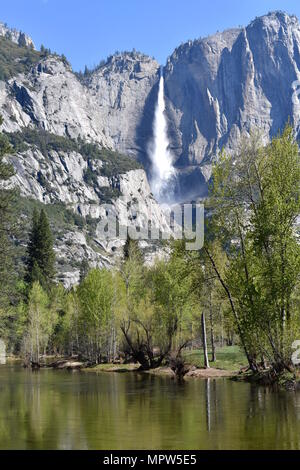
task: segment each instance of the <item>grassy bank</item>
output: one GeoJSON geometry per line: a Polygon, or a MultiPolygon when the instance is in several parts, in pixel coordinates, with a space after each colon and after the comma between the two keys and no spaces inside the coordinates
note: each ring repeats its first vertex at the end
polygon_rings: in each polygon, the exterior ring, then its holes
{"type": "MultiPolygon", "coordinates": [[[[206,378],[229,377],[239,381],[245,381],[255,383],[258,385],[273,386],[287,390],[300,390],[300,371],[296,371],[292,373],[285,372],[278,375],[271,369],[262,371],[255,374],[250,371],[241,372],[241,369],[247,367],[247,360],[242,350],[237,346],[229,346],[216,349],[216,356],[217,360],[214,362],[210,361],[210,368],[205,369],[203,363],[203,350],[199,349],[183,352],[185,362],[190,366],[190,370],[186,373],[186,378],[206,378]]],[[[112,372],[116,373],[137,372],[141,366],[137,363],[122,364],[120,363],[104,363],[90,366],[76,358],[71,358],[52,356],[48,356],[40,367],[48,367],[56,369],[79,370],[88,373],[95,373],[112,372]]],[[[174,377],[172,370],[165,363],[162,366],[155,369],[151,369],[145,372],[153,375],[174,377]]],[[[8,360],[20,361],[20,358],[15,357],[8,360]]],[[[211,350],[209,354],[211,359],[211,350]]]]}
{"type": "MultiPolygon", "coordinates": [[[[214,362],[210,362],[211,371],[218,369],[221,371],[234,372],[238,371],[247,364],[246,358],[241,350],[238,346],[232,346],[230,347],[217,348],[216,352],[217,360],[214,362]]],[[[125,372],[137,370],[140,366],[137,364],[98,364],[98,365],[81,369],[87,372],[125,372]]],[[[190,365],[198,369],[204,369],[203,358],[203,349],[196,349],[198,350],[185,351],[183,355],[186,362],[190,365]]],[[[162,367],[148,372],[154,373],[156,375],[174,375],[168,367],[162,367]]],[[[217,376],[218,374],[212,372],[211,376],[217,376]]],[[[209,369],[205,375],[205,376],[209,376],[209,369]]],[[[197,374],[192,375],[197,377],[197,374]]]]}
{"type": "MultiPolygon", "coordinates": [[[[216,361],[212,363],[211,359],[212,355],[209,349],[209,357],[210,367],[218,369],[226,370],[231,371],[236,371],[247,365],[247,360],[243,352],[239,346],[228,346],[221,348],[216,348],[216,361]]],[[[196,349],[198,350],[185,351],[183,355],[186,362],[198,368],[204,368],[203,349],[196,349]]]]}

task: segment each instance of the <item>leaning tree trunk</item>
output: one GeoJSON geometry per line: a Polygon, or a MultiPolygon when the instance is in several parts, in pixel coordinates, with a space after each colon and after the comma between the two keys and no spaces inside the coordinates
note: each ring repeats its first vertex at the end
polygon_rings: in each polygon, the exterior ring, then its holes
{"type": "Polygon", "coordinates": [[[248,350],[243,331],[241,327],[240,320],[233,301],[230,290],[224,281],[219,271],[213,258],[208,249],[205,246],[204,249],[211,262],[217,276],[227,295],[228,299],[230,303],[231,309],[235,319],[240,339],[246,356],[249,364],[250,368],[253,372],[257,372],[257,365],[255,361],[251,356],[248,350]]]}
{"type": "Polygon", "coordinates": [[[204,360],[204,364],[205,368],[209,368],[210,367],[209,364],[207,346],[206,328],[205,317],[205,313],[203,312],[201,316],[202,335],[203,345],[204,360]]]}

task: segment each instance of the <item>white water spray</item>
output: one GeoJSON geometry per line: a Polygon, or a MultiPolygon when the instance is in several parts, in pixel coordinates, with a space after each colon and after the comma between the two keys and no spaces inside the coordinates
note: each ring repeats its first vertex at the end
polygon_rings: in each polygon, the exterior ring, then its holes
{"type": "Polygon", "coordinates": [[[169,143],[167,133],[167,125],[166,118],[164,113],[165,109],[164,90],[164,79],[162,73],[161,73],[159,85],[158,99],[155,111],[153,130],[153,141],[150,147],[150,157],[152,164],[152,169],[151,188],[154,195],[158,201],[167,196],[166,192],[168,184],[173,176],[175,176],[175,170],[172,163],[172,156],[169,150],[169,143]]]}

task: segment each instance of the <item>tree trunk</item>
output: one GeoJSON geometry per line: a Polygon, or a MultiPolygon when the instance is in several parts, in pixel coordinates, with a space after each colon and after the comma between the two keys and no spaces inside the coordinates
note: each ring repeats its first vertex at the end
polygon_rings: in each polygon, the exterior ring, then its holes
{"type": "Polygon", "coordinates": [[[221,318],[220,316],[221,322],[221,346],[223,349],[224,343],[224,332],[223,317],[222,312],[221,314],[221,318]]]}
{"type": "Polygon", "coordinates": [[[224,281],[220,273],[212,256],[206,246],[204,249],[211,262],[214,269],[218,278],[226,293],[231,307],[232,312],[234,316],[239,334],[240,339],[246,356],[250,367],[253,372],[257,372],[257,366],[255,362],[249,353],[241,326],[239,317],[235,307],[231,293],[228,287],[224,281]]]}
{"type": "Polygon", "coordinates": [[[207,378],[205,382],[206,400],[206,417],[207,431],[210,432],[211,430],[211,397],[210,382],[210,378],[207,378]]]}
{"type": "Polygon", "coordinates": [[[211,325],[211,340],[212,356],[212,362],[215,362],[216,360],[216,352],[215,343],[214,334],[213,325],[211,325]]]}
{"type": "Polygon", "coordinates": [[[204,360],[204,364],[205,368],[209,368],[210,367],[209,364],[207,346],[206,328],[205,321],[205,313],[203,312],[201,316],[202,335],[203,345],[204,360]]]}
{"type": "Polygon", "coordinates": [[[212,362],[215,362],[216,360],[216,350],[215,346],[214,329],[213,319],[212,310],[211,293],[210,294],[210,331],[211,339],[212,357],[212,362]]]}

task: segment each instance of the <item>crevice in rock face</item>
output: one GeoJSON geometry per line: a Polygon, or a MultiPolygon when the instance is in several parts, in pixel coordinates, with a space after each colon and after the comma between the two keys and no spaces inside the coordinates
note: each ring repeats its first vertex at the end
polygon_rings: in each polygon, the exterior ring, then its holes
{"type": "Polygon", "coordinates": [[[159,68],[157,74],[155,78],[156,80],[147,97],[145,103],[142,114],[142,117],[137,127],[135,140],[136,139],[138,155],[137,159],[142,164],[145,169],[148,176],[150,175],[151,169],[151,162],[149,159],[148,151],[148,147],[149,143],[153,137],[153,123],[158,93],[159,81],[159,68]]]}
{"type": "Polygon", "coordinates": [[[32,99],[27,90],[24,86],[20,86],[15,82],[14,82],[12,87],[12,91],[14,95],[16,100],[21,106],[24,111],[36,125],[38,122],[34,113],[33,108],[33,103],[32,99]]]}

